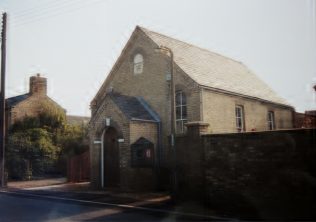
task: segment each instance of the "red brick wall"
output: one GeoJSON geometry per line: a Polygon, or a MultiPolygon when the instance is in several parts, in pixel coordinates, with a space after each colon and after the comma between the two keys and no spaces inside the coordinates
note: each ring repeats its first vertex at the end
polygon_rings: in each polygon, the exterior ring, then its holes
{"type": "Polygon", "coordinates": [[[311,115],[304,113],[295,113],[295,128],[315,128],[316,126],[316,115],[311,115]]]}

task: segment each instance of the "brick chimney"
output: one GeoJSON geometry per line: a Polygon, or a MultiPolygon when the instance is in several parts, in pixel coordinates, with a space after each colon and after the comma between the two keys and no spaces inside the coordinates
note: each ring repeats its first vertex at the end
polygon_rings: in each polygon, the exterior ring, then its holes
{"type": "Polygon", "coordinates": [[[43,96],[47,95],[47,79],[43,77],[40,76],[40,74],[35,75],[37,76],[31,76],[30,79],[30,92],[28,92],[32,95],[36,95],[43,96]]]}

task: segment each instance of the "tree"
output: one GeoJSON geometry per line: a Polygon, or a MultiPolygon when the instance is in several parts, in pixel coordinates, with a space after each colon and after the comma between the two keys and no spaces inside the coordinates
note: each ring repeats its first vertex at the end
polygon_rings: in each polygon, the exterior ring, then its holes
{"type": "Polygon", "coordinates": [[[59,146],[62,148],[60,154],[59,159],[59,163],[58,165],[61,172],[66,172],[66,164],[68,159],[73,156],[76,155],[80,154],[89,149],[88,140],[88,133],[87,126],[85,125],[72,125],[66,124],[63,129],[59,131],[57,139],[59,146]]]}
{"type": "Polygon", "coordinates": [[[38,116],[41,126],[42,127],[46,127],[54,131],[57,129],[61,129],[65,126],[66,122],[66,118],[65,111],[61,108],[49,101],[43,101],[39,104],[41,108],[38,116]]]}
{"type": "Polygon", "coordinates": [[[10,176],[10,177],[18,179],[25,179],[31,176],[35,171],[38,173],[43,173],[47,172],[57,159],[58,153],[60,152],[60,148],[53,144],[52,139],[51,133],[44,129],[38,128],[33,128],[23,131],[18,131],[14,133],[9,137],[8,141],[7,164],[10,176]]]}
{"type": "Polygon", "coordinates": [[[42,101],[37,104],[37,108],[38,112],[36,116],[27,116],[20,120],[15,122],[11,127],[9,133],[13,133],[19,131],[21,131],[32,128],[44,128],[48,130],[49,132],[56,133],[57,130],[62,129],[66,124],[66,118],[65,111],[61,108],[57,106],[53,103],[49,101],[43,100],[45,101],[42,101]]]}
{"type": "Polygon", "coordinates": [[[58,132],[61,132],[64,128],[66,124],[66,118],[64,110],[49,100],[47,101],[42,101],[37,104],[38,115],[34,116],[26,117],[21,120],[16,122],[10,129],[7,144],[7,165],[9,177],[19,179],[23,179],[30,178],[31,175],[43,175],[47,173],[56,171],[56,164],[61,151],[61,147],[57,140],[58,132]]]}
{"type": "Polygon", "coordinates": [[[11,178],[22,179],[30,178],[30,175],[41,176],[51,172],[66,174],[67,159],[72,156],[82,153],[88,149],[87,128],[85,125],[70,125],[66,123],[65,111],[49,100],[40,102],[37,107],[39,111],[37,116],[26,117],[21,120],[16,122],[10,129],[7,144],[7,166],[9,175],[11,178]]]}

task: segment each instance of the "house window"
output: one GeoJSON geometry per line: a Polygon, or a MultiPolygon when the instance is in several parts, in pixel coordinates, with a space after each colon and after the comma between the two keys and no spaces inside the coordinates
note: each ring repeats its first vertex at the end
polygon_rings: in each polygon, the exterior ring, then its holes
{"type": "Polygon", "coordinates": [[[244,114],[243,107],[241,106],[236,106],[235,109],[236,122],[236,126],[237,132],[241,132],[245,131],[244,120],[244,114]]]}
{"type": "Polygon", "coordinates": [[[134,57],[134,74],[141,74],[143,71],[143,56],[140,54],[136,54],[134,57]]]}
{"type": "Polygon", "coordinates": [[[273,111],[269,111],[268,114],[268,129],[270,130],[274,130],[275,128],[275,120],[274,113],[273,111]]]}
{"type": "Polygon", "coordinates": [[[185,93],[182,91],[177,91],[176,94],[176,132],[179,133],[184,133],[186,128],[185,125],[185,124],[187,121],[187,103],[185,93]]]}

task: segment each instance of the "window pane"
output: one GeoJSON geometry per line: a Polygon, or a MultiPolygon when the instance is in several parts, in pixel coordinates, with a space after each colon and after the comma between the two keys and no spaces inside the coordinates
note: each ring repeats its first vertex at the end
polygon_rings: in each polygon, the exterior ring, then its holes
{"type": "Polygon", "coordinates": [[[243,108],[241,106],[237,106],[235,107],[236,123],[236,127],[238,132],[244,131],[243,118],[244,120],[243,113],[243,108]]]}
{"type": "Polygon", "coordinates": [[[237,118],[237,126],[238,128],[242,128],[242,122],[241,118],[237,118]]]}
{"type": "Polygon", "coordinates": [[[143,56],[141,54],[137,54],[136,56],[135,54],[134,60],[134,64],[138,63],[142,63],[143,61],[143,56]]]}
{"type": "Polygon", "coordinates": [[[140,54],[136,54],[134,57],[134,61],[133,59],[134,65],[134,74],[141,74],[143,71],[143,56],[140,54]]]}
{"type": "Polygon", "coordinates": [[[235,111],[236,115],[236,117],[240,117],[240,107],[236,107],[235,111]]]}
{"type": "Polygon", "coordinates": [[[143,63],[135,63],[134,66],[134,72],[135,74],[139,74],[142,73],[143,69],[143,63]]]}
{"type": "Polygon", "coordinates": [[[179,119],[181,119],[181,107],[176,107],[176,117],[177,121],[179,119]]]}
{"type": "Polygon", "coordinates": [[[176,99],[176,118],[177,122],[176,123],[177,133],[183,133],[185,128],[184,124],[187,118],[187,114],[186,99],[185,94],[181,91],[177,91],[176,94],[176,99]]]}
{"type": "Polygon", "coordinates": [[[187,119],[187,111],[186,106],[182,106],[182,119],[187,119]]]}
{"type": "Polygon", "coordinates": [[[270,111],[268,113],[268,129],[271,130],[275,129],[275,123],[274,116],[274,112],[270,111]]]}
{"type": "Polygon", "coordinates": [[[176,95],[176,105],[181,105],[181,97],[182,93],[181,92],[177,92],[176,95]]]}
{"type": "Polygon", "coordinates": [[[184,93],[182,93],[182,105],[186,105],[186,97],[184,93]]]}

